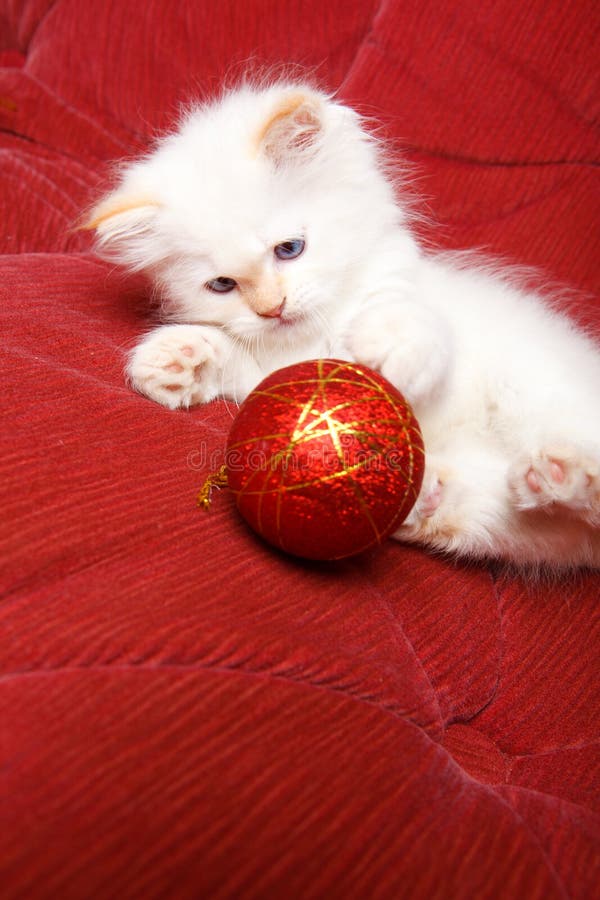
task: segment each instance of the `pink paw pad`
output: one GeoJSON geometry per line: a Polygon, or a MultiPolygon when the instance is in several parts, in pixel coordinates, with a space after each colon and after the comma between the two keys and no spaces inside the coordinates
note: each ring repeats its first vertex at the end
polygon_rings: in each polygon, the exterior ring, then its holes
{"type": "Polygon", "coordinates": [[[422,516],[427,517],[431,517],[437,510],[441,502],[443,489],[442,484],[438,478],[433,483],[429,490],[422,499],[419,505],[419,510],[422,516]]]}
{"type": "MultiPolygon", "coordinates": [[[[564,465],[555,460],[549,460],[549,474],[552,481],[557,484],[564,483],[566,475],[564,465]]],[[[531,466],[526,475],[526,481],[529,488],[532,492],[538,494],[542,492],[543,488],[538,472],[531,466]]]]}
{"type": "Polygon", "coordinates": [[[542,489],[538,476],[534,469],[530,468],[526,475],[526,481],[529,488],[533,493],[540,493],[542,489]]]}
{"type": "Polygon", "coordinates": [[[544,450],[517,461],[508,474],[509,487],[517,508],[524,510],[542,509],[551,513],[567,508],[596,527],[600,520],[600,456],[590,455],[574,446],[556,447],[544,450]]]}

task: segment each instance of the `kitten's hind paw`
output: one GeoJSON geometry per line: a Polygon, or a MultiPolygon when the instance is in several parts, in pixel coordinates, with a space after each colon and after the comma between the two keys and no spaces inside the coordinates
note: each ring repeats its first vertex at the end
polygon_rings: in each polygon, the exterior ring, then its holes
{"type": "Polygon", "coordinates": [[[593,524],[600,524],[600,455],[590,455],[573,446],[567,445],[548,446],[537,453],[524,456],[514,463],[508,472],[508,481],[514,504],[521,510],[564,508],[571,510],[580,517],[593,524]]]}
{"type": "Polygon", "coordinates": [[[394,536],[400,539],[405,539],[411,534],[416,534],[429,524],[427,520],[431,519],[437,512],[443,497],[444,488],[437,471],[426,471],[420,493],[415,504],[398,531],[394,536]]]}
{"type": "Polygon", "coordinates": [[[209,401],[216,395],[216,378],[215,349],[206,338],[200,326],[173,325],[160,327],[135,348],[130,358],[128,369],[129,378],[134,388],[154,401],[173,409],[209,401]]]}

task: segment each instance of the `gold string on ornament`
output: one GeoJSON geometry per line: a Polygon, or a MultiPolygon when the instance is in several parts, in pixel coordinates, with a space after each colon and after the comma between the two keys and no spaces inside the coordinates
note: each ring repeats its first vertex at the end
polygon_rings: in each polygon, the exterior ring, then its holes
{"type": "Polygon", "coordinates": [[[210,474],[205,481],[197,497],[197,505],[204,510],[208,511],[210,507],[212,498],[212,493],[214,489],[218,490],[228,486],[227,465],[222,465],[217,471],[210,474]]]}

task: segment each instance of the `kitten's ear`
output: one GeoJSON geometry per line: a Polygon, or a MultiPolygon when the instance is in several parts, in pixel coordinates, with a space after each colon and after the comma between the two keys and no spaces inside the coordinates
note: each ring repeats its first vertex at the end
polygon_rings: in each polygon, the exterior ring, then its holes
{"type": "Polygon", "coordinates": [[[157,201],[147,196],[133,194],[118,189],[103,199],[90,210],[80,225],[80,229],[97,231],[101,235],[108,232],[112,229],[122,228],[126,225],[127,221],[134,222],[154,216],[159,205],[157,201]]]}
{"type": "Polygon", "coordinates": [[[96,231],[98,253],[102,256],[128,264],[131,268],[144,268],[147,263],[142,249],[154,232],[153,225],[160,207],[159,202],[149,196],[134,193],[120,188],[107,196],[89,211],[79,226],[83,230],[96,231]]]}
{"type": "Polygon", "coordinates": [[[275,163],[282,163],[300,157],[310,152],[315,146],[322,131],[323,125],[317,99],[303,93],[294,92],[284,95],[261,128],[258,137],[258,148],[275,163]]]}

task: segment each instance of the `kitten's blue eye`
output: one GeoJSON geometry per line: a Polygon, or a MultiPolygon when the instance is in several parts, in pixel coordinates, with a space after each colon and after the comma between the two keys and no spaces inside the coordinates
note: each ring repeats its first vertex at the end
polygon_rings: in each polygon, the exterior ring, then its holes
{"type": "Polygon", "coordinates": [[[206,287],[210,290],[217,293],[227,293],[233,290],[237,286],[237,282],[233,279],[228,277],[219,277],[206,283],[206,287]]]}
{"type": "Polygon", "coordinates": [[[301,255],[305,248],[305,241],[302,239],[292,239],[283,242],[275,246],[274,251],[277,258],[281,260],[288,260],[297,258],[301,255]]]}

